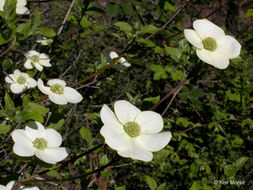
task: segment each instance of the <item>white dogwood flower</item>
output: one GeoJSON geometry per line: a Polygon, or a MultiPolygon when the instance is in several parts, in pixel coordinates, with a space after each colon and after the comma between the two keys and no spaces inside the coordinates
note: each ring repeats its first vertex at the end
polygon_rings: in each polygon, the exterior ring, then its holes
{"type": "Polygon", "coordinates": [[[56,163],[65,159],[68,155],[67,151],[65,147],[59,147],[62,143],[62,138],[60,134],[55,130],[51,128],[45,129],[43,125],[39,122],[35,122],[37,126],[37,129],[33,129],[27,126],[26,125],[25,130],[21,129],[17,129],[12,132],[11,135],[14,142],[13,150],[15,154],[19,156],[26,157],[35,156],[46,163],[52,164],[56,164],[56,163]]]}
{"type": "MultiPolygon", "coordinates": [[[[25,7],[27,3],[27,0],[17,0],[16,9],[16,13],[21,15],[24,14],[30,14],[30,13],[27,7],[25,7]]],[[[3,11],[4,5],[6,0],[0,0],[0,11],[3,11]]]]}
{"type": "Polygon", "coordinates": [[[44,53],[40,53],[34,50],[29,50],[31,51],[28,51],[25,55],[27,59],[24,65],[25,68],[28,69],[32,69],[34,66],[37,70],[41,71],[43,70],[43,66],[46,67],[51,67],[52,65],[50,64],[50,60],[49,56],[44,53]]]}
{"type": "MultiPolygon", "coordinates": [[[[128,67],[132,65],[125,61],[127,60],[123,57],[122,57],[117,61],[116,65],[118,63],[124,65],[122,66],[128,67]]],[[[115,58],[119,57],[119,55],[115,52],[114,51],[110,52],[109,56],[111,61],[112,60],[115,58]]],[[[111,64],[109,62],[106,64],[111,64]]]]}
{"type": "Polygon", "coordinates": [[[20,93],[26,89],[33,88],[37,85],[37,82],[26,73],[21,72],[17,69],[15,69],[13,74],[11,74],[5,77],[5,81],[10,84],[10,88],[13,93],[20,93]]]}
{"type": "Polygon", "coordinates": [[[52,44],[53,40],[52,39],[48,39],[44,37],[43,36],[41,40],[37,40],[36,42],[41,44],[42,45],[47,46],[51,44],[52,44]]]}
{"type": "Polygon", "coordinates": [[[240,43],[234,38],[232,36],[226,35],[222,29],[208,20],[206,19],[198,19],[193,22],[193,28],[196,30],[188,29],[184,29],[184,34],[187,40],[193,45],[197,48],[196,53],[199,58],[203,61],[215,67],[220,69],[224,69],[228,67],[229,63],[229,59],[232,59],[238,57],[240,53],[241,47],[240,43]]]}
{"type": "Polygon", "coordinates": [[[38,79],[38,87],[40,90],[42,92],[47,95],[48,95],[49,99],[56,104],[63,105],[67,104],[68,102],[73,103],[77,103],[81,102],[83,98],[81,94],[74,89],[66,86],[66,85],[65,81],[58,79],[52,79],[47,82],[47,83],[49,86],[50,87],[46,87],[41,79],[38,79]]]}
{"type": "MultiPolygon", "coordinates": [[[[11,190],[13,187],[15,183],[15,181],[13,180],[9,182],[6,186],[2,185],[0,185],[0,190],[11,190]]],[[[41,190],[37,187],[26,187],[22,186],[18,189],[21,190],[41,190]]]]}
{"type": "Polygon", "coordinates": [[[104,125],[101,129],[100,132],[105,139],[105,141],[111,148],[116,150],[120,156],[145,161],[151,161],[153,157],[152,152],[158,151],[165,147],[169,142],[172,136],[170,132],[159,133],[163,128],[163,120],[160,114],[152,111],[141,111],[136,107],[127,101],[123,100],[115,101],[114,107],[115,115],[113,112],[107,105],[103,106],[100,113],[101,119],[104,125]]]}

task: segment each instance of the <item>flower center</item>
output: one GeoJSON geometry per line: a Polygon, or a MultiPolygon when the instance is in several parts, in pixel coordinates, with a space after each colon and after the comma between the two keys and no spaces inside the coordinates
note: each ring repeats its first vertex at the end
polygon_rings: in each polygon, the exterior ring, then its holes
{"type": "Polygon", "coordinates": [[[203,45],[206,50],[213,51],[217,48],[217,44],[215,40],[213,38],[209,37],[207,38],[205,38],[202,42],[203,45]]]}
{"type": "Polygon", "coordinates": [[[31,58],[32,62],[39,62],[40,60],[41,59],[37,56],[32,56],[31,58]]]}
{"type": "Polygon", "coordinates": [[[17,79],[17,83],[21,85],[25,84],[26,82],[26,78],[22,76],[19,76],[17,79]]]}
{"type": "Polygon", "coordinates": [[[141,129],[139,125],[135,122],[128,122],[124,124],[124,129],[127,134],[131,137],[134,138],[139,136],[140,135],[140,131],[141,129]]]}
{"type": "Polygon", "coordinates": [[[63,94],[64,92],[64,87],[59,84],[55,84],[53,85],[52,85],[50,89],[52,89],[50,90],[56,94],[63,94]]]}
{"type": "Polygon", "coordinates": [[[38,149],[40,150],[44,150],[47,146],[47,141],[43,138],[36,138],[34,142],[33,141],[33,146],[38,149]]]}

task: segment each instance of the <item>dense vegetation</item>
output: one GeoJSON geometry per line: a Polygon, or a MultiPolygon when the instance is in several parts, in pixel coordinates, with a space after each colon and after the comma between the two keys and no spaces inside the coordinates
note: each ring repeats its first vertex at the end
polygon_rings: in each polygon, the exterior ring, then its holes
{"type": "Polygon", "coordinates": [[[132,0],[126,1],[104,0],[28,0],[27,6],[31,14],[15,15],[16,0],[6,2],[4,10],[0,12],[0,60],[1,66],[0,109],[0,137],[1,141],[0,152],[0,184],[5,185],[13,179],[20,185],[36,186],[42,189],[112,189],[118,190],[131,189],[149,189],[153,190],[182,189],[200,190],[225,189],[253,189],[253,140],[252,136],[253,122],[253,65],[252,20],[253,14],[252,3],[248,0],[241,1],[233,0],[212,1],[196,0],[132,0]],[[155,153],[152,162],[146,162],[120,157],[117,152],[106,145],[99,131],[103,125],[100,116],[100,111],[104,103],[111,107],[116,100],[126,100],[142,110],[152,110],[162,115],[164,123],[163,131],[171,131],[172,139],[164,149],[155,153]],[[227,69],[218,69],[200,60],[195,52],[195,48],[185,39],[183,30],[192,27],[193,20],[206,18],[224,29],[225,33],[235,37],[240,43],[242,47],[239,58],[231,59],[227,69]],[[13,153],[13,141],[10,133],[16,129],[22,129],[26,126],[32,126],[36,120],[48,128],[52,128],[59,132],[63,139],[62,146],[69,148],[70,154],[65,160],[54,165],[44,163],[34,157],[30,158],[19,157],[13,153]],[[4,78],[16,69],[25,72],[35,79],[41,78],[45,83],[50,79],[58,78],[66,81],[67,85],[75,88],[83,96],[83,100],[77,104],[58,105],[53,103],[37,88],[29,89],[19,94],[13,94],[4,78]],[[27,70],[23,67],[26,60],[25,54],[32,49],[48,54],[53,67],[45,67],[41,73],[35,69],[27,70]],[[132,66],[126,67],[108,58],[110,51],[115,51],[126,59],[132,66]],[[43,37],[54,40],[50,44],[44,46],[36,42],[43,37]]]}

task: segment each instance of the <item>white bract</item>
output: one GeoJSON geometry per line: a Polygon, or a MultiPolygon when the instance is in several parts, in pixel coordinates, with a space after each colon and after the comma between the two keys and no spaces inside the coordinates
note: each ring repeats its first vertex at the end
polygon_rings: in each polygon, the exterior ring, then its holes
{"type": "Polygon", "coordinates": [[[41,123],[37,122],[36,121],[37,129],[33,129],[27,126],[26,125],[25,130],[21,129],[17,129],[12,132],[11,135],[14,142],[13,150],[15,154],[20,156],[25,157],[35,156],[46,163],[52,164],[56,164],[56,163],[65,159],[68,155],[67,151],[65,147],[58,147],[60,146],[62,142],[62,138],[60,134],[55,130],[51,128],[45,129],[43,125],[41,123]]]}
{"type": "Polygon", "coordinates": [[[46,46],[52,44],[53,40],[52,39],[48,39],[44,37],[40,40],[37,40],[36,42],[41,44],[42,45],[46,46]]]}
{"type": "MultiPolygon", "coordinates": [[[[124,65],[122,66],[128,67],[132,65],[125,61],[127,60],[123,57],[122,57],[117,61],[116,65],[118,63],[124,65]]],[[[119,56],[116,52],[112,51],[112,53],[111,51],[109,55],[111,60],[113,60],[115,58],[119,57],[119,56]]],[[[111,64],[109,62],[106,64],[111,64]]]]}
{"type": "Polygon", "coordinates": [[[10,84],[10,88],[13,93],[20,93],[26,89],[33,88],[37,85],[37,82],[26,73],[23,73],[16,69],[13,74],[11,74],[5,77],[5,81],[10,84]]]}
{"type": "MultiPolygon", "coordinates": [[[[27,10],[29,9],[25,7],[27,3],[27,0],[17,0],[16,9],[16,13],[21,15],[24,14],[30,14],[29,10],[27,10]]],[[[6,0],[0,0],[0,11],[3,11],[4,5],[6,0]]]]}
{"type": "Polygon", "coordinates": [[[232,36],[226,35],[222,29],[208,20],[206,19],[199,19],[193,22],[193,28],[196,30],[188,29],[184,29],[184,34],[187,40],[193,45],[197,48],[196,53],[199,58],[203,61],[215,67],[220,69],[224,69],[228,67],[229,63],[229,59],[232,59],[238,57],[240,53],[241,47],[240,43],[234,38],[232,36]]]}
{"type": "MultiPolygon", "coordinates": [[[[13,187],[15,183],[14,179],[13,181],[10,181],[6,186],[2,185],[0,185],[0,190],[11,190],[13,187]]],[[[22,186],[18,189],[21,190],[41,190],[37,187],[26,187],[22,186]]]]}
{"type": "Polygon", "coordinates": [[[81,102],[83,98],[81,94],[74,89],[66,86],[66,85],[65,81],[58,79],[52,79],[47,82],[47,83],[49,86],[50,87],[46,87],[41,79],[38,79],[38,87],[40,90],[42,92],[47,95],[48,95],[49,99],[56,104],[63,105],[67,104],[68,102],[71,103],[77,103],[81,102]]]}
{"type": "Polygon", "coordinates": [[[163,120],[160,114],[152,111],[141,111],[136,107],[125,100],[115,101],[114,107],[115,115],[112,111],[107,105],[103,106],[100,113],[101,119],[104,125],[101,129],[100,132],[105,139],[105,142],[113,149],[117,150],[118,154],[123,157],[128,157],[134,159],[145,161],[151,161],[153,157],[152,152],[158,151],[165,147],[169,142],[172,136],[170,132],[159,133],[163,128],[163,120]]]}
{"type": "Polygon", "coordinates": [[[49,56],[44,53],[40,53],[34,50],[29,50],[31,51],[28,51],[25,55],[27,59],[24,65],[25,68],[28,69],[32,69],[34,66],[37,70],[41,71],[43,70],[43,66],[46,67],[51,67],[52,65],[50,64],[50,60],[49,56]]]}

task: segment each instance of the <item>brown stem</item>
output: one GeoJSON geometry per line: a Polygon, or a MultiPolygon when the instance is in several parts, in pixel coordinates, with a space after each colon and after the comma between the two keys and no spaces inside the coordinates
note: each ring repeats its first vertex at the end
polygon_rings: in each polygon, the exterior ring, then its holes
{"type": "MultiPolygon", "coordinates": [[[[80,175],[68,178],[62,179],[47,179],[35,178],[38,176],[33,176],[30,178],[23,181],[18,182],[22,185],[27,183],[42,182],[42,183],[47,182],[57,182],[72,181],[76,179],[82,178],[83,177],[88,176],[92,174],[97,173],[101,171],[102,171],[108,167],[113,163],[116,161],[113,160],[111,161],[107,164],[99,168],[87,173],[80,175]]],[[[11,189],[14,190],[18,190],[16,189],[11,189]]]]}
{"type": "Polygon", "coordinates": [[[154,33],[150,35],[146,38],[144,39],[146,40],[150,39],[152,37],[162,30],[165,29],[168,24],[172,22],[174,18],[178,15],[189,1],[190,0],[186,0],[186,2],[179,8],[177,10],[170,18],[159,30],[154,33]]]}
{"type": "MultiPolygon", "coordinates": [[[[59,165],[54,168],[54,169],[63,167],[67,165],[68,163],[73,162],[81,157],[89,154],[95,150],[103,146],[105,144],[100,144],[91,149],[72,158],[71,159],[59,164],[59,165]]],[[[50,171],[52,169],[47,169],[49,170],[45,170],[39,173],[38,175],[41,175],[46,173],[50,171]]]]}
{"type": "Polygon", "coordinates": [[[101,69],[91,75],[80,81],[71,86],[72,88],[78,86],[78,85],[83,83],[87,81],[92,78],[93,78],[101,73],[105,70],[109,68],[119,60],[123,55],[122,53],[120,56],[112,60],[110,64],[107,65],[101,69]]]}
{"type": "Polygon", "coordinates": [[[179,84],[173,89],[164,97],[156,104],[149,110],[153,110],[157,108],[160,104],[166,100],[172,95],[176,93],[185,83],[185,82],[189,80],[187,79],[183,80],[184,76],[186,72],[185,70],[182,78],[179,84]]]}
{"type": "Polygon", "coordinates": [[[30,178],[22,180],[23,181],[20,181],[14,186],[13,187],[11,190],[18,190],[20,186],[21,186],[26,183],[30,182],[33,178],[37,177],[37,175],[33,175],[35,176],[31,176],[30,178]]]}
{"type": "Polygon", "coordinates": [[[14,45],[10,45],[5,51],[0,54],[0,58],[1,57],[7,53],[12,49],[14,48],[14,45]]]}
{"type": "Polygon", "coordinates": [[[72,1],[68,10],[62,23],[57,33],[57,37],[58,36],[61,34],[63,27],[66,22],[67,18],[69,15],[74,4],[76,0],[72,0],[72,1]]]}
{"type": "MultiPolygon", "coordinates": [[[[175,92],[172,98],[169,103],[165,109],[162,114],[162,116],[165,114],[172,103],[174,99],[181,89],[182,87],[181,85],[175,92]]],[[[186,73],[186,72],[184,69],[183,75],[180,82],[183,80],[186,73]]]]}

